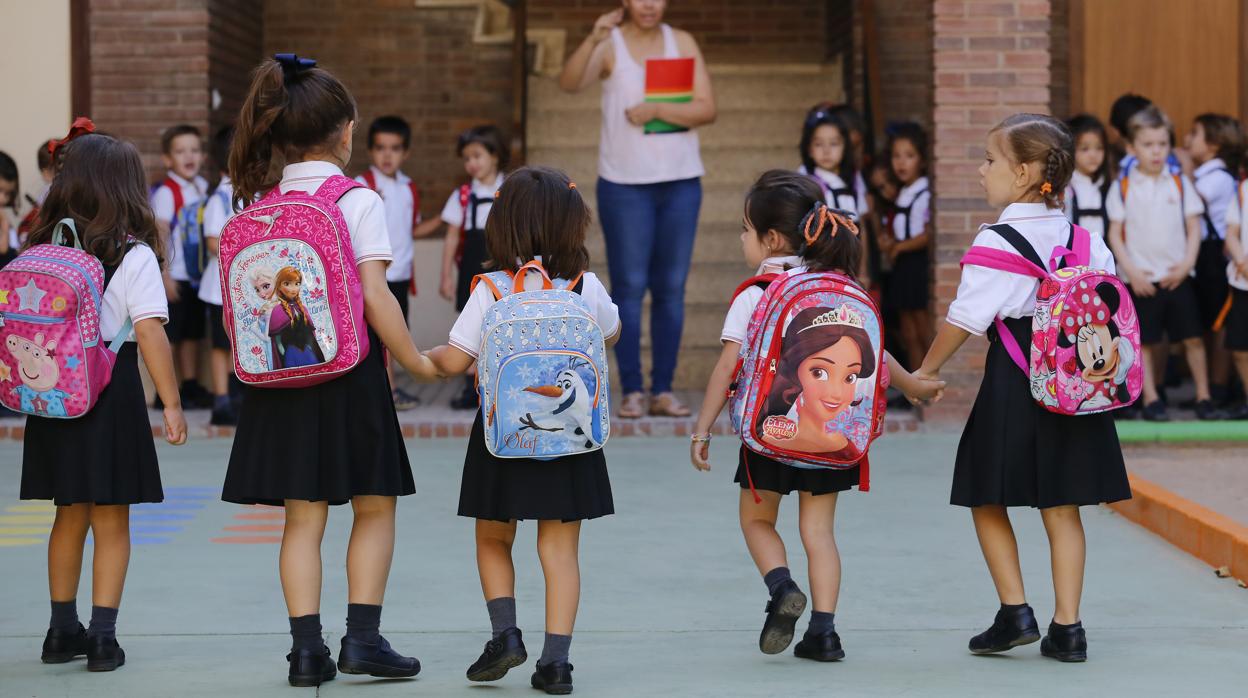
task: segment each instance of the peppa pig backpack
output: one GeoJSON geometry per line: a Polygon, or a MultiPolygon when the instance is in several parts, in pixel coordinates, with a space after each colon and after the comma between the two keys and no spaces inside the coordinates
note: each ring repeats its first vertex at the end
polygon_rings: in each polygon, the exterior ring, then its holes
{"type": "Polygon", "coordinates": [[[1094,414],[1127,406],[1139,398],[1143,382],[1139,322],[1130,294],[1116,274],[1090,267],[1090,234],[1086,229],[1074,224],[1067,246],[1054,249],[1046,266],[1029,242],[1017,230],[1006,224],[989,226],[1017,250],[1018,254],[981,246],[972,247],[962,259],[962,263],[1035,277],[1039,280],[1029,356],[1025,354],[999,316],[995,327],[1010,357],[1029,378],[1033,398],[1048,411],[1066,415],[1094,414]]]}
{"type": "Polygon", "coordinates": [[[223,292],[224,322],[231,341],[235,372],[243,383],[258,387],[282,388],[303,387],[325,382],[349,372],[368,355],[369,344],[362,291],[349,232],[337,202],[348,190],[364,186],[340,174],[327,178],[314,193],[293,190],[283,194],[278,187],[228,220],[220,237],[220,269],[223,292]]]}
{"type": "Polygon", "coordinates": [[[106,276],[100,261],[82,248],[73,219],[65,218],[56,224],[51,244],[34,245],[0,270],[0,337],[5,348],[0,356],[0,401],[11,410],[39,417],[78,418],[90,411],[110,382],[118,350],[131,334],[133,324],[129,318],[107,346],[100,334],[100,311],[106,276]]]}

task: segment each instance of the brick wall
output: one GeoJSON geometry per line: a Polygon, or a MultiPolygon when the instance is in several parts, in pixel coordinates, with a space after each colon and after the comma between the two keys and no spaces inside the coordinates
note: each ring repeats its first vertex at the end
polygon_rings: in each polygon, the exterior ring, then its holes
{"type": "Polygon", "coordinates": [[[1050,108],[1053,115],[1064,119],[1070,117],[1070,87],[1069,48],[1070,0],[1050,0],[1050,77],[1050,108]]]}
{"type": "MultiPolygon", "coordinates": [[[[873,3],[877,34],[880,104],[875,107],[882,110],[884,122],[897,121],[915,121],[930,131],[932,124],[932,0],[877,0],[873,3]]],[[[848,30],[852,32],[854,51],[851,102],[861,110],[865,104],[863,74],[866,61],[861,0],[853,0],[853,26],[848,30]]],[[[878,148],[882,148],[884,138],[880,133],[875,139],[878,148]]]]}
{"type": "MultiPolygon", "coordinates": [[[[665,15],[665,21],[673,26],[690,32],[697,40],[708,62],[810,62],[823,60],[828,49],[825,40],[827,4],[820,0],[671,0],[665,15]]],[[[597,17],[615,7],[609,0],[528,0],[528,18],[530,26],[536,28],[562,28],[568,31],[567,52],[574,50],[589,32],[597,17]]]]}
{"type": "Polygon", "coordinates": [[[209,124],[208,61],[208,0],[91,0],[89,8],[92,117],[100,129],[134,142],[139,148],[150,177],[154,180],[164,171],[160,156],[160,133],[170,125],[186,122],[206,130],[209,124]]]}
{"type": "Polygon", "coordinates": [[[250,73],[262,55],[263,4],[251,0],[209,0],[209,38],[210,132],[204,135],[209,137],[222,127],[234,123],[249,86],[250,73]],[[215,108],[211,108],[213,100],[217,102],[215,108]]]}
{"type": "Polygon", "coordinates": [[[327,0],[311,3],[301,0],[266,0],[264,11],[264,56],[284,50],[316,58],[320,64],[342,79],[357,100],[360,118],[350,170],[352,174],[367,167],[366,132],[371,119],[384,114],[400,114],[412,123],[414,135],[411,157],[403,168],[425,191],[422,209],[426,217],[438,213],[454,185],[466,177],[455,151],[456,135],[474,124],[492,122],[510,130],[510,46],[476,46],[471,39],[476,7],[416,8],[411,0],[327,0]]]}
{"type": "MultiPolygon", "coordinates": [[[[1050,96],[1049,0],[937,0],[934,4],[935,125],[934,158],[936,225],[936,312],[942,319],[955,293],[960,274],[958,260],[971,243],[980,223],[995,221],[996,213],[986,205],[976,171],[982,161],[985,137],[989,129],[1007,115],[1021,111],[1048,112],[1050,96]]],[[[929,413],[938,420],[963,420],[978,388],[986,346],[983,340],[971,340],[947,365],[941,375],[951,383],[945,400],[929,413]]]]}

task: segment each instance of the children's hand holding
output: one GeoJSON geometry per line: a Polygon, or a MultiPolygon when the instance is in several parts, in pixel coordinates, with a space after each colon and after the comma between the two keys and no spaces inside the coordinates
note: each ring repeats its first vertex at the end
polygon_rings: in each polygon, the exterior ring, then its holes
{"type": "Polygon", "coordinates": [[[698,471],[708,471],[712,468],[709,462],[709,452],[710,434],[703,435],[695,434],[691,441],[691,446],[690,455],[692,464],[698,471]]]}
{"type": "Polygon", "coordinates": [[[415,378],[428,381],[444,379],[445,377],[430,357],[426,351],[418,355],[418,358],[414,364],[410,366],[404,366],[415,378]]]}
{"type": "Polygon", "coordinates": [[[183,411],[180,406],[166,406],[163,411],[163,416],[166,441],[172,445],[182,445],[186,443],[187,439],[187,425],[183,411]]]}
{"type": "Polygon", "coordinates": [[[936,403],[942,398],[946,383],[934,375],[930,375],[920,372],[916,372],[912,375],[912,379],[906,387],[898,385],[912,404],[927,403],[936,403]]]}

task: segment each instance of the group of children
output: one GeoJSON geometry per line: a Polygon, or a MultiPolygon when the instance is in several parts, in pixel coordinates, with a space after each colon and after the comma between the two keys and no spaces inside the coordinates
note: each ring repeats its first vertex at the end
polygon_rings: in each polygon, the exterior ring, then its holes
{"type": "MultiPolygon", "coordinates": [[[[585,236],[592,218],[575,184],[555,169],[524,167],[503,178],[504,150],[495,131],[472,130],[458,144],[473,182],[449,199],[440,219],[450,225],[441,291],[463,310],[445,345],[421,353],[407,330],[401,304],[408,270],[388,271],[404,258],[395,241],[434,223],[418,221],[415,190],[398,174],[411,133],[394,120],[379,120],[369,131],[374,167],[338,199],[359,277],[371,351],[350,373],[308,387],[244,388],[222,496],[228,502],[286,507],[279,566],[292,640],[287,673],[291,685],[312,687],[343,673],[406,678],[420,671],[419,661],[395,651],[378,630],[394,543],[396,499],[416,491],[383,356],[422,379],[466,374],[482,349],[482,324],[497,298],[489,287],[447,274],[459,256],[512,275],[517,289],[540,289],[548,276],[577,292],[609,343],[619,334],[619,311],[588,265],[585,236]],[[347,557],[348,601],[346,629],[336,663],[320,632],[321,544],[330,506],[350,502],[354,515],[347,557]],[[296,423],[310,438],[281,438],[296,423]]],[[[1001,604],[991,628],[969,640],[974,654],[1000,652],[1041,639],[1033,610],[1027,605],[1007,506],[1038,507],[1049,534],[1057,603],[1040,651],[1063,662],[1086,659],[1086,639],[1079,618],[1085,544],[1077,507],[1131,496],[1111,416],[1059,416],[1037,405],[991,324],[999,317],[1019,341],[1028,342],[1037,281],[991,269],[968,267],[945,321],[929,347],[928,329],[912,318],[905,348],[914,372],[885,356],[890,381],[912,401],[939,399],[944,387],[939,370],[972,333],[992,339],[983,383],[958,449],[951,502],[970,509],[1001,604]]],[[[66,662],[85,654],[90,670],[109,671],[125,663],[114,628],[129,554],[128,506],[163,499],[132,341],[121,350],[112,383],[95,409],[78,419],[28,418],[20,496],[57,503],[48,553],[52,616],[42,653],[44,662],[66,662]],[[75,600],[87,530],[95,532],[91,627],[79,624],[75,600]]],[[[545,640],[530,683],[552,695],[573,691],[569,648],[580,596],[578,546],[581,522],[615,512],[603,450],[551,460],[497,457],[485,447],[484,415],[478,413],[465,455],[458,513],[476,521],[477,561],[492,634],[466,678],[493,682],[528,659],[516,614],[513,548],[518,519],[537,520],[539,555],[547,586],[545,640]]],[[[50,189],[25,244],[48,243],[59,220],[74,218],[88,250],[107,268],[101,327],[116,334],[128,316],[163,405],[167,441],[180,444],[187,436],[170,340],[161,326],[191,294],[172,269],[183,250],[169,249],[161,232],[174,190],[199,196],[197,134],[172,132],[165,145],[171,183],[150,202],[137,149],[122,140],[99,134],[80,135],[59,148],[50,189]]],[[[343,171],[351,156],[357,106],[344,84],[309,60],[289,57],[260,64],[229,142],[227,193],[208,221],[243,209],[267,192],[313,191],[343,171]]],[[[769,273],[833,272],[864,281],[864,258],[874,243],[854,225],[824,227],[833,207],[862,213],[867,204],[854,163],[855,131],[828,109],[813,111],[803,139],[804,172],[768,171],[752,185],[743,203],[742,252],[747,265],[769,273]]],[[[846,655],[833,621],[839,595],[840,561],[833,530],[837,494],[860,481],[858,469],[800,470],[741,449],[737,470],[743,535],[770,594],[759,647],[768,654],[787,649],[808,599],[788,571],[785,547],[774,526],[781,496],[797,490],[814,610],[796,655],[831,662],[846,655]]],[[[981,175],[989,205],[1041,255],[1067,242],[1071,229],[1062,201],[1079,157],[1067,126],[1049,117],[1022,113],[989,132],[981,175]]],[[[923,133],[906,126],[890,138],[891,224],[875,239],[898,273],[918,273],[930,239],[923,133]]],[[[751,287],[736,296],[720,334],[724,345],[692,437],[691,460],[698,469],[709,469],[710,427],[722,409],[761,288],[751,287]]],[[[804,385],[826,384],[838,408],[849,402],[866,353],[844,366],[834,344],[821,364],[781,367],[804,385]]],[[[1133,230],[1124,247],[1119,213],[1109,212],[1110,237],[1146,304],[1148,296],[1140,262],[1154,259],[1132,245],[1152,219],[1129,213],[1133,230]]],[[[1139,182],[1154,176],[1169,147],[1156,141],[1147,114],[1131,122],[1139,182]]],[[[898,311],[916,310],[927,282],[898,281],[898,311]]],[[[863,323],[861,317],[827,314],[794,331],[863,323]]],[[[1110,272],[1116,267],[1105,241],[1093,236],[1091,263],[1110,272]]],[[[975,244],[1008,250],[1001,232],[984,228],[975,244]]]]}

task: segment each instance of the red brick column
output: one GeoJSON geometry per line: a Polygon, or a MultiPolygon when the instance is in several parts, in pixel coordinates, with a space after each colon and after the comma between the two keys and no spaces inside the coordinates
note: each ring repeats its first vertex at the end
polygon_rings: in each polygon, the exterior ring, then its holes
{"type": "MultiPolygon", "coordinates": [[[[935,283],[937,326],[941,324],[950,301],[954,298],[960,276],[959,259],[971,243],[981,223],[994,221],[998,213],[987,206],[976,169],[982,164],[986,133],[1004,117],[1015,112],[1049,112],[1050,0],[937,0],[934,4],[934,59],[935,73],[933,170],[935,193],[935,283]]],[[[983,339],[973,339],[947,364],[941,375],[951,383],[944,401],[925,414],[935,421],[963,421],[978,389],[986,347],[983,339]]]]}

